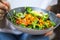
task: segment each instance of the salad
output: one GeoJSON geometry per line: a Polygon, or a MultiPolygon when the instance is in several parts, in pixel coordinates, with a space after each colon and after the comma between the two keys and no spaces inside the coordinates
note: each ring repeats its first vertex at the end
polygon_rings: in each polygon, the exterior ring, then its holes
{"type": "Polygon", "coordinates": [[[15,24],[18,25],[20,25],[20,27],[28,28],[33,29],[42,30],[47,29],[51,27],[54,27],[56,24],[49,19],[49,17],[48,13],[40,12],[32,10],[32,8],[28,7],[26,7],[26,11],[24,12],[19,12],[17,13],[14,9],[13,14],[14,15],[9,18],[9,20],[15,24]]]}

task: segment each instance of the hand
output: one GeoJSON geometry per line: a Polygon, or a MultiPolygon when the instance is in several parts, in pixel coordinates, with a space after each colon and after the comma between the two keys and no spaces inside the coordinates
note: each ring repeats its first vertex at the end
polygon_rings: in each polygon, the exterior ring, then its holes
{"type": "MultiPolygon", "coordinates": [[[[54,32],[52,31],[48,32],[44,35],[47,36],[48,36],[52,34],[54,32]]],[[[60,18],[60,14],[58,12],[56,16],[60,18]]]]}
{"type": "Polygon", "coordinates": [[[10,6],[8,2],[7,1],[4,1],[0,2],[0,9],[2,10],[3,9],[7,11],[10,10],[10,6]]]}
{"type": "Polygon", "coordinates": [[[53,34],[53,30],[48,32],[44,35],[47,36],[52,35],[53,34]]]}
{"type": "Polygon", "coordinates": [[[3,19],[6,12],[10,10],[10,6],[8,2],[4,1],[0,2],[0,20],[2,20],[3,19]]]}

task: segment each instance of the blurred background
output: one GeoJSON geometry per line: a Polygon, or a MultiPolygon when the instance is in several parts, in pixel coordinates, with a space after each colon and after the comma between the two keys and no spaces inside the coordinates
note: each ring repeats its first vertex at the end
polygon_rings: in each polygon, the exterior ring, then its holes
{"type": "Polygon", "coordinates": [[[52,5],[51,11],[56,12],[54,13],[60,12],[60,0],[58,0],[58,4],[53,6],[52,5]]]}

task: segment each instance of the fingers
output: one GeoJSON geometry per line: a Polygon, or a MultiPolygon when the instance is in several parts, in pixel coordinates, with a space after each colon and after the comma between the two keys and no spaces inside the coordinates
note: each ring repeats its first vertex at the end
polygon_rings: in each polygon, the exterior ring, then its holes
{"type": "Polygon", "coordinates": [[[0,9],[0,19],[1,21],[4,17],[5,13],[6,12],[0,9]]]}
{"type": "Polygon", "coordinates": [[[0,19],[1,21],[4,17],[6,12],[10,10],[10,6],[8,2],[4,1],[0,2],[0,19]]]}
{"type": "Polygon", "coordinates": [[[4,1],[2,4],[0,1],[0,9],[4,9],[4,10],[8,11],[10,8],[8,3],[4,1]]]}
{"type": "Polygon", "coordinates": [[[48,36],[53,34],[53,30],[45,34],[45,36],[48,36]]]}
{"type": "Polygon", "coordinates": [[[6,1],[2,1],[4,5],[8,7],[8,10],[10,10],[10,4],[6,1]]]}
{"type": "Polygon", "coordinates": [[[0,9],[0,14],[4,14],[6,12],[4,10],[0,9]]]}
{"type": "Polygon", "coordinates": [[[60,14],[58,13],[56,16],[60,18],[60,14]]]}
{"type": "Polygon", "coordinates": [[[7,10],[8,9],[7,6],[6,6],[0,2],[0,9],[4,9],[7,10]]]}

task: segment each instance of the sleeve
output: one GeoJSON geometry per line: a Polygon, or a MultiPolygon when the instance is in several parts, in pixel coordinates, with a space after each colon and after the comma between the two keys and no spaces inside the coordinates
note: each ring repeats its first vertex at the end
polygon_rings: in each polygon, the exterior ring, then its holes
{"type": "Polygon", "coordinates": [[[50,6],[57,5],[58,1],[59,0],[52,0],[51,4],[50,5],[50,6]]]}

